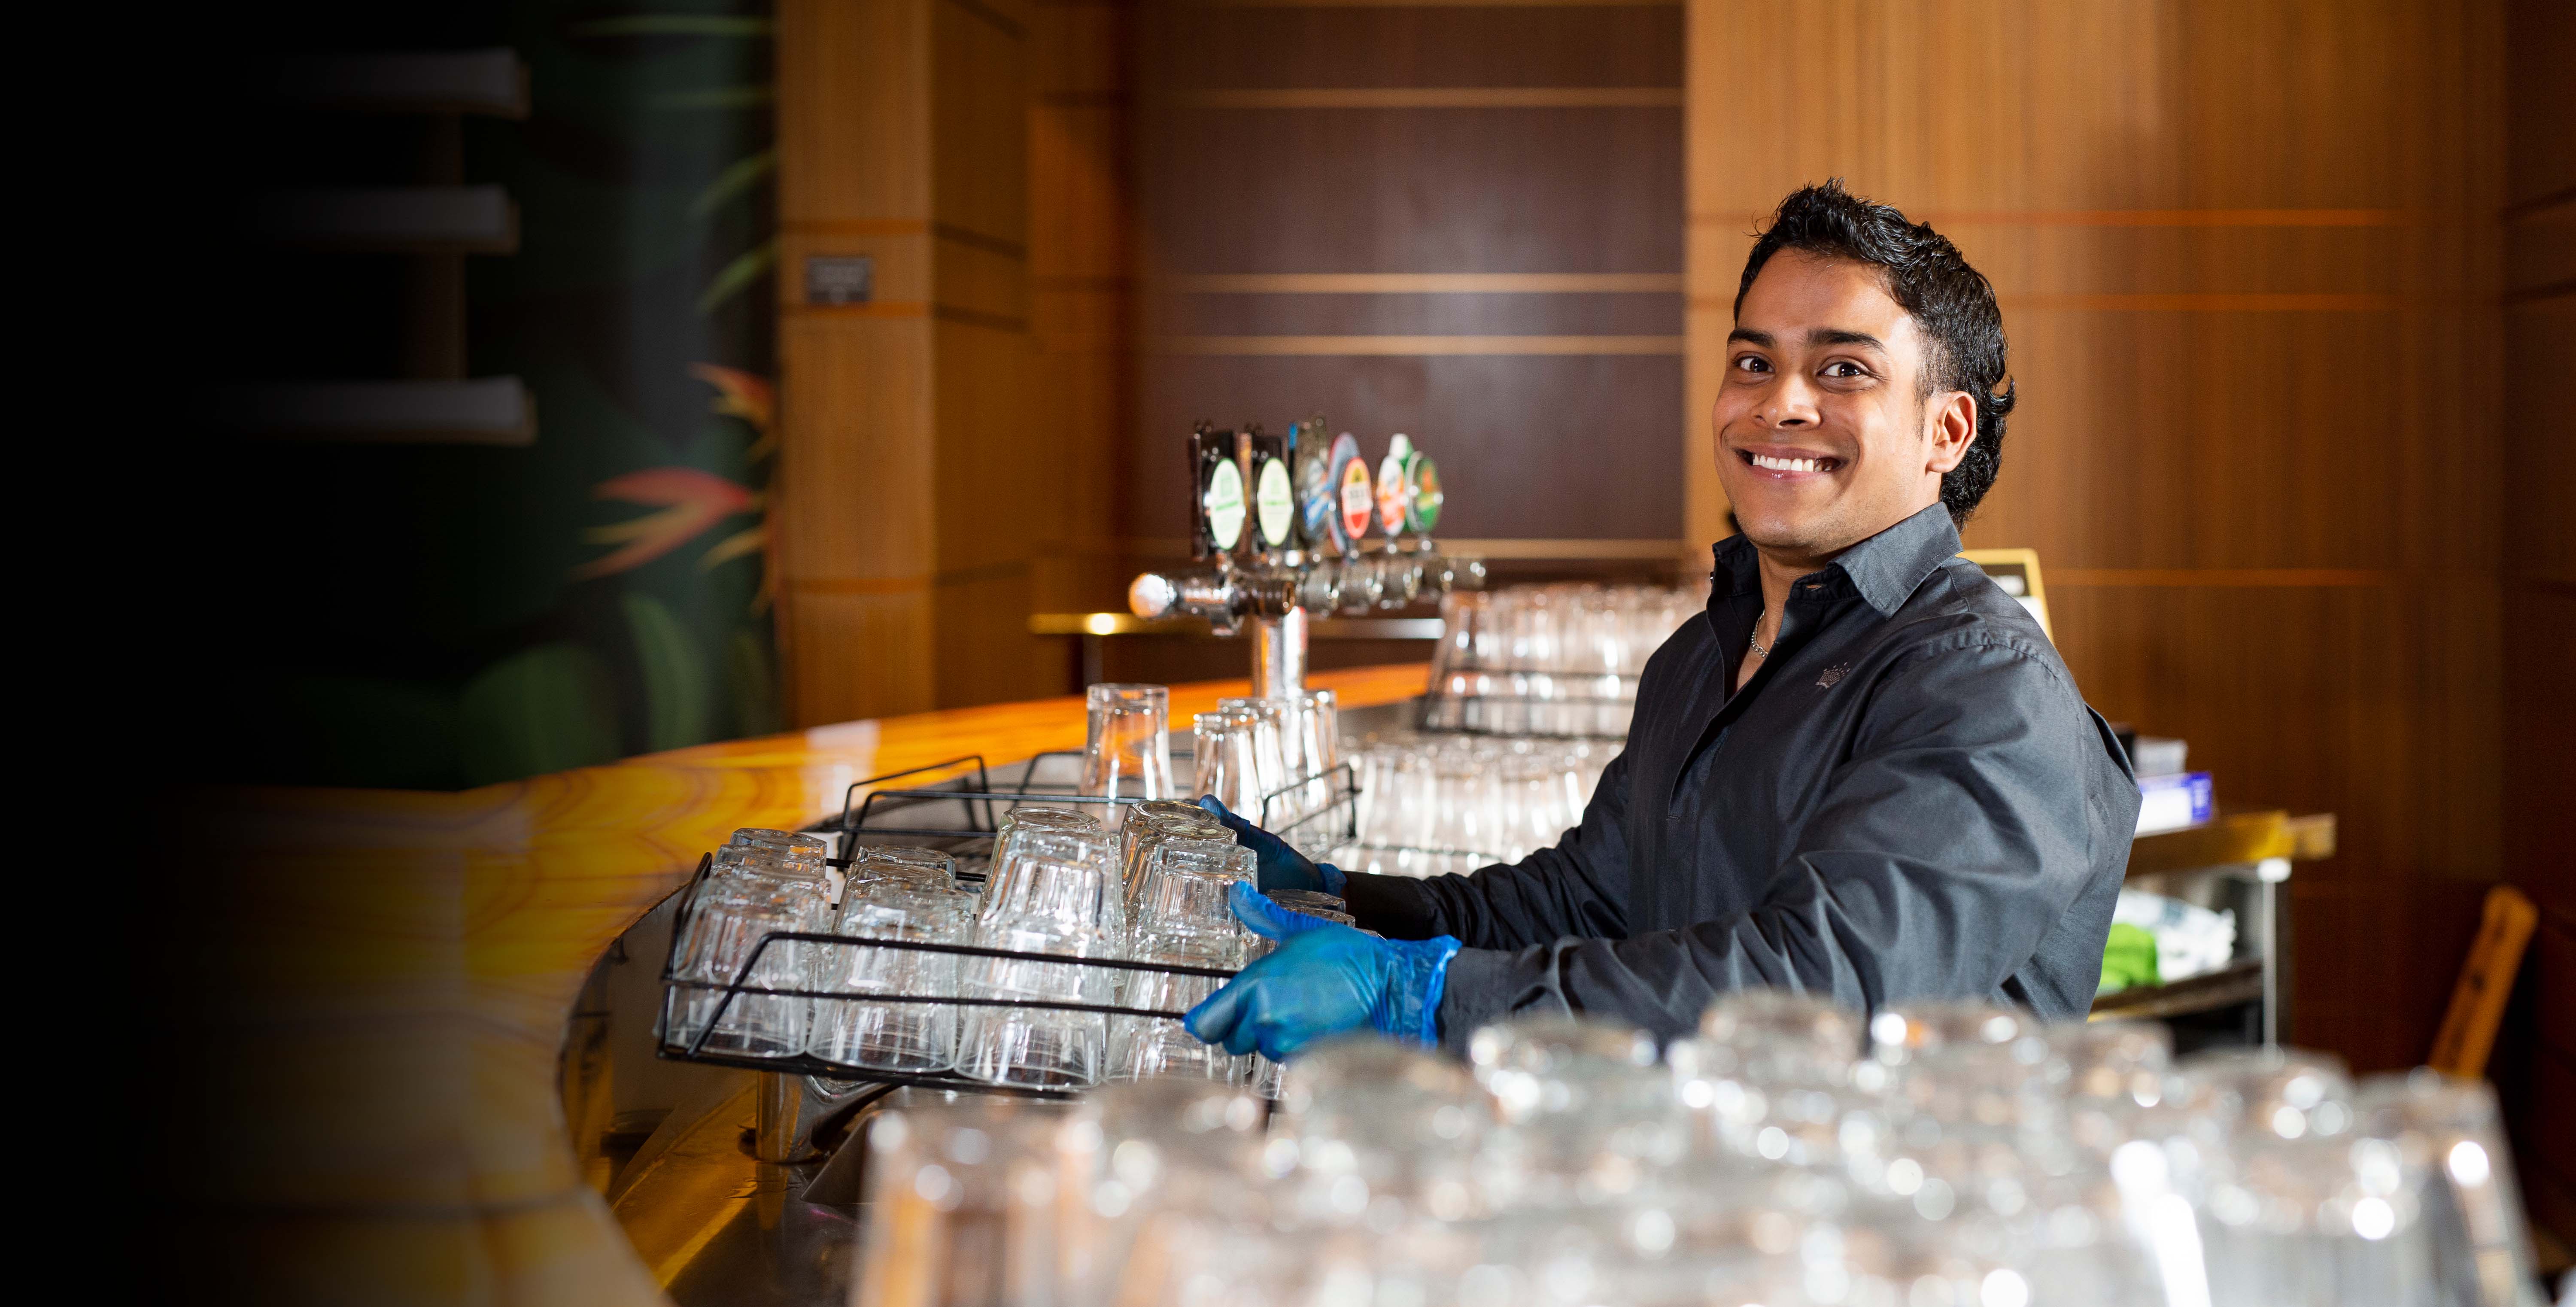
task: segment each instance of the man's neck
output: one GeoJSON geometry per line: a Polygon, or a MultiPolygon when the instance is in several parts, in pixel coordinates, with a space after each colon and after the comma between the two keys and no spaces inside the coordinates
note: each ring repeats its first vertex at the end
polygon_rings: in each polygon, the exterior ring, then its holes
{"type": "MultiPolygon", "coordinates": [[[[1757,570],[1764,606],[1753,630],[1754,642],[1767,649],[1778,642],[1787,598],[1798,580],[1823,569],[1848,550],[1911,518],[1912,511],[1862,537],[1824,551],[1777,549],[1752,541],[1757,560],[1757,570]]],[[[1749,647],[1738,666],[1735,684],[1737,688],[1750,681],[1768,654],[1757,656],[1749,647]]],[[[1915,512],[1930,507],[1928,503],[1916,507],[1915,512]]]]}

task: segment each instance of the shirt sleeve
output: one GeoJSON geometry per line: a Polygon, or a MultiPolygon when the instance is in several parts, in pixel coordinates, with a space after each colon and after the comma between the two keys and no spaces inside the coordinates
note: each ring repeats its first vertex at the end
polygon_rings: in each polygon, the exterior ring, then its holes
{"type": "Polygon", "coordinates": [[[1522,1012],[1593,1013],[1626,1019],[1665,1039],[1687,1032],[1718,993],[1758,986],[1818,992],[1861,1009],[1922,998],[1992,996],[2073,903],[2093,873],[2087,783],[2100,767],[2089,716],[2072,685],[2028,650],[1964,634],[1917,650],[1888,672],[1851,756],[1830,774],[1827,795],[1751,911],[1732,917],[1622,939],[1608,931],[1568,929],[1555,940],[1505,950],[1470,938],[1448,971],[1440,1013],[1444,1043],[1460,1045],[1479,1024],[1522,1012]]]}
{"type": "Polygon", "coordinates": [[[1349,872],[1344,897],[1358,923],[1393,938],[1424,939],[1450,934],[1472,949],[1514,949],[1568,935],[1616,937],[1626,933],[1629,878],[1624,823],[1630,789],[1625,753],[1608,763],[1578,826],[1566,832],[1559,842],[1516,863],[1493,865],[1467,875],[1447,875],[1423,879],[1349,872]]]}

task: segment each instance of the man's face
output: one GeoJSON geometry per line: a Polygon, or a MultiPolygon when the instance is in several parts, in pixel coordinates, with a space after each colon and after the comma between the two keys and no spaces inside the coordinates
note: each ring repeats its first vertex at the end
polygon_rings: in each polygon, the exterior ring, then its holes
{"type": "Polygon", "coordinates": [[[1973,401],[1963,392],[1922,395],[1928,342],[1911,316],[1887,293],[1879,269],[1856,262],[1784,250],[1767,261],[1744,297],[1712,415],[1721,481],[1742,531],[1769,555],[1816,564],[1939,501],[1940,478],[1963,458],[1974,431],[1973,401]]]}

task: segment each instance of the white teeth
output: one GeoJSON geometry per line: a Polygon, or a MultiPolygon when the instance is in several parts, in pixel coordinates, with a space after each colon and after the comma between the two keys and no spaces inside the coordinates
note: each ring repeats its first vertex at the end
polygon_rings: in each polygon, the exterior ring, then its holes
{"type": "Polygon", "coordinates": [[[1754,454],[1751,459],[1756,467],[1765,470],[1789,472],[1815,472],[1823,470],[1823,459],[1786,459],[1754,454]]]}

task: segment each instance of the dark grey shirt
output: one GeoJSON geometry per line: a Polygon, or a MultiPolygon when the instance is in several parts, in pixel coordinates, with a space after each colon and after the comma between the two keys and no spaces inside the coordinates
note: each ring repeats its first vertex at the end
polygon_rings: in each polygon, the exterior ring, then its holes
{"type": "Polygon", "coordinates": [[[1794,585],[1774,648],[1740,690],[1728,688],[1762,606],[1755,550],[1739,536],[1717,545],[1710,605],[1655,652],[1644,672],[1625,750],[1607,769],[1579,827],[1521,862],[1425,880],[1352,873],[1345,896],[1360,923],[1397,939],[1455,935],[1466,946],[1450,964],[1439,1012],[1445,1044],[1460,1045],[1477,1026],[1513,1013],[1581,1011],[1623,1018],[1666,1038],[1688,1031],[1715,994],[1756,985],[1815,991],[1860,1008],[1919,999],[1990,998],[2065,1019],[2088,1011],[2140,801],[2125,756],[2033,618],[1965,559],[1949,515],[1937,504],[1867,540],[1794,585]]]}

